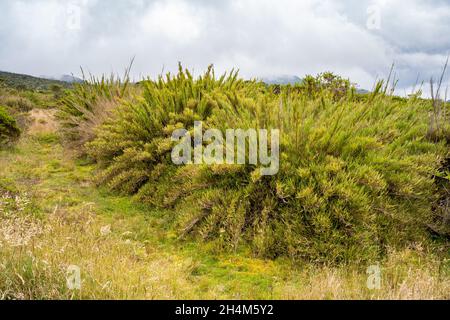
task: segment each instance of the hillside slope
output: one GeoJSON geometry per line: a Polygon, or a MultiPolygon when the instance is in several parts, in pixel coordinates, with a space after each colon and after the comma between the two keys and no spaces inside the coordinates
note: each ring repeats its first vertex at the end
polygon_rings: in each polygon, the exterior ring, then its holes
{"type": "Polygon", "coordinates": [[[57,80],[53,80],[36,77],[28,75],[12,73],[8,72],[0,71],[0,85],[7,85],[5,86],[18,89],[39,90],[46,90],[50,89],[52,85],[58,85],[67,89],[73,85],[71,83],[57,80]]]}

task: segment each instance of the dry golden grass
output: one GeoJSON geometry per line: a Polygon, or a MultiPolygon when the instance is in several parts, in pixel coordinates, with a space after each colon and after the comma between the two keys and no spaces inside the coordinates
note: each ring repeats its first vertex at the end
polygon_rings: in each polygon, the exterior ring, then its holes
{"type": "Polygon", "coordinates": [[[381,284],[379,289],[370,289],[366,286],[368,275],[355,268],[332,268],[326,267],[314,268],[293,277],[293,282],[288,285],[283,285],[278,288],[279,297],[285,299],[402,299],[450,299],[450,281],[447,269],[447,275],[443,270],[443,262],[436,260],[431,256],[408,249],[401,252],[393,252],[388,255],[388,259],[379,265],[381,274],[381,284]]]}
{"type": "Polygon", "coordinates": [[[281,266],[283,264],[236,256],[228,261],[224,258],[211,268],[211,273],[205,272],[199,276],[194,272],[202,262],[172,250],[165,251],[156,243],[147,243],[130,239],[131,231],[123,232],[112,227],[110,233],[107,222],[91,211],[90,205],[82,205],[72,212],[57,209],[45,219],[45,224],[35,223],[33,228],[27,229],[31,225],[29,219],[15,219],[9,223],[3,219],[2,226],[9,226],[14,222],[15,229],[4,227],[1,233],[0,293],[3,298],[24,299],[64,299],[73,298],[96,299],[203,299],[237,298],[314,299],[450,299],[450,278],[443,271],[441,262],[424,253],[410,250],[390,254],[388,260],[381,265],[381,289],[369,290],[366,285],[367,275],[354,267],[338,268],[311,266],[299,267],[281,266]],[[241,278],[267,277],[271,279],[269,287],[271,292],[256,292],[263,288],[255,281],[255,289],[250,286],[240,288],[232,280],[237,272],[241,278]],[[66,270],[69,265],[77,265],[81,268],[82,290],[70,290],[65,286],[66,270]],[[212,271],[218,268],[228,270],[228,274],[218,274],[212,271]]]}
{"type": "Polygon", "coordinates": [[[55,110],[49,109],[50,110],[38,109],[32,109],[29,114],[31,119],[31,122],[28,128],[29,133],[32,134],[51,133],[57,131],[58,125],[54,118],[55,110]]]}
{"type": "Polygon", "coordinates": [[[165,254],[160,251],[156,252],[148,249],[142,244],[134,241],[126,240],[123,236],[114,234],[102,235],[101,230],[102,225],[88,213],[83,213],[83,217],[72,217],[68,220],[60,212],[56,212],[46,221],[48,228],[26,245],[17,246],[3,245],[2,252],[2,273],[6,274],[6,281],[15,290],[0,290],[9,298],[27,299],[40,298],[51,299],[70,298],[109,299],[155,299],[180,298],[187,297],[191,286],[186,278],[189,274],[189,261],[165,254]],[[80,266],[82,283],[81,290],[72,291],[65,287],[66,271],[69,265],[80,266]],[[24,272],[24,266],[27,262],[31,264],[31,274],[24,272]]]}
{"type": "MultiPolygon", "coordinates": [[[[450,279],[438,269],[443,266],[428,255],[409,250],[390,254],[388,260],[381,265],[381,289],[369,290],[366,285],[367,275],[354,267],[340,268],[309,266],[304,268],[283,266],[278,263],[236,257],[228,261],[220,260],[221,267],[230,263],[227,275],[206,272],[199,277],[194,274],[200,262],[171,250],[166,252],[156,245],[128,239],[129,233],[113,230],[106,232],[101,218],[90,212],[81,209],[73,215],[57,211],[47,218],[44,228],[38,228],[31,240],[27,234],[23,239],[21,233],[8,238],[14,242],[2,241],[0,264],[0,297],[16,299],[202,299],[268,298],[281,299],[450,299],[450,279]],[[238,286],[232,280],[237,269],[241,278],[267,277],[271,279],[268,292],[257,292],[264,287],[255,282],[255,286],[238,286]],[[82,283],[80,290],[69,290],[65,284],[68,265],[80,266],[82,283]]],[[[19,230],[21,221],[28,227],[30,222],[23,220],[14,220],[19,230]]],[[[210,266],[213,271],[218,266],[210,266]]]]}

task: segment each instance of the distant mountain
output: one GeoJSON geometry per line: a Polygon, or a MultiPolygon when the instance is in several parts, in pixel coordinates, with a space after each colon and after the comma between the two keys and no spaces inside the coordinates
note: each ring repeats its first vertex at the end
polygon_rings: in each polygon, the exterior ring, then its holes
{"type": "Polygon", "coordinates": [[[367,94],[371,92],[365,89],[359,88],[358,89],[357,87],[356,92],[362,94],[367,94]]]}
{"type": "Polygon", "coordinates": [[[72,83],[67,82],[54,79],[49,79],[27,75],[0,71],[0,86],[3,85],[14,88],[19,89],[42,90],[49,90],[52,85],[58,85],[65,88],[68,88],[72,86],[72,83]]]}
{"type": "Polygon", "coordinates": [[[43,76],[41,77],[45,79],[61,81],[69,83],[82,83],[83,81],[83,80],[79,78],[72,75],[68,75],[67,74],[57,77],[51,77],[43,76]]]}
{"type": "Polygon", "coordinates": [[[289,75],[282,75],[284,76],[266,77],[261,79],[264,83],[271,84],[278,84],[282,85],[289,84],[293,84],[302,82],[302,79],[297,76],[289,75]]]}
{"type": "Polygon", "coordinates": [[[80,83],[84,82],[83,80],[79,78],[72,75],[64,75],[58,80],[70,83],[80,83]]]}

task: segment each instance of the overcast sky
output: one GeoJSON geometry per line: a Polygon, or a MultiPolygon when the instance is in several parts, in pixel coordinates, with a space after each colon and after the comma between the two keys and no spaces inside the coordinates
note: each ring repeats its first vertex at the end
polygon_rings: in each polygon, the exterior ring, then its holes
{"type": "Polygon", "coordinates": [[[428,81],[431,76],[438,77],[450,49],[450,0],[386,0],[382,1],[348,0],[297,0],[233,0],[229,1],[195,0],[133,0],[129,1],[77,0],[0,0],[0,70],[39,75],[79,74],[80,66],[96,75],[113,72],[121,73],[132,57],[136,57],[132,75],[136,80],[143,76],[154,77],[163,71],[175,71],[178,60],[197,74],[212,62],[220,72],[236,67],[244,77],[261,77],[285,75],[303,76],[329,70],[350,78],[364,88],[370,89],[376,79],[386,75],[393,61],[396,65],[400,91],[410,90],[418,78],[428,81]]]}

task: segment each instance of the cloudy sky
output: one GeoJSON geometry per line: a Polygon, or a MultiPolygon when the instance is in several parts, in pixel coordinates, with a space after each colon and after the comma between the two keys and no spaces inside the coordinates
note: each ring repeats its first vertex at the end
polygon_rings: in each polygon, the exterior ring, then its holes
{"type": "Polygon", "coordinates": [[[136,57],[132,74],[135,79],[145,76],[154,77],[163,71],[175,70],[178,61],[198,74],[212,62],[220,72],[236,67],[244,77],[265,77],[285,75],[303,76],[329,70],[350,78],[364,88],[370,89],[377,78],[385,77],[394,61],[401,93],[411,89],[418,77],[426,81],[439,75],[450,49],[450,0],[297,0],[229,0],[132,0],[128,1],[84,0],[0,0],[0,70],[39,75],[79,74],[80,65],[95,75],[113,72],[121,73],[132,57],[136,57]]]}

